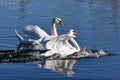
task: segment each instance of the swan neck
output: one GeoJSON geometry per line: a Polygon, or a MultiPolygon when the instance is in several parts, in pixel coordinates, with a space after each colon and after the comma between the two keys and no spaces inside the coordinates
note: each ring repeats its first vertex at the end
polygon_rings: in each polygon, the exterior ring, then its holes
{"type": "Polygon", "coordinates": [[[73,44],[78,51],[80,51],[80,47],[74,38],[72,38],[70,39],[73,44]]]}
{"type": "Polygon", "coordinates": [[[56,24],[53,20],[52,25],[51,34],[55,36],[58,36],[56,26],[56,24]]]}

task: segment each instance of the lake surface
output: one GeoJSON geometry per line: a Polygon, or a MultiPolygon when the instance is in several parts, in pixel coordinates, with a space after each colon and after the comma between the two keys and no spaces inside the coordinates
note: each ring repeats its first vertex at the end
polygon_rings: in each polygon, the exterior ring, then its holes
{"type": "Polygon", "coordinates": [[[26,35],[23,31],[24,26],[31,25],[38,25],[48,33],[50,33],[51,24],[54,17],[59,17],[62,19],[65,26],[61,28],[58,24],[57,27],[59,35],[60,34],[66,34],[69,29],[73,29],[77,31],[78,34],[76,38],[77,41],[82,48],[84,47],[88,49],[100,50],[101,49],[113,54],[117,54],[114,56],[110,56],[98,58],[90,58],[86,59],[72,60],[76,63],[72,64],[72,69],[64,69],[64,67],[62,67],[59,72],[59,70],[55,66],[60,67],[61,64],[59,65],[55,65],[55,63],[65,63],[72,61],[70,60],[64,60],[58,61],[54,60],[49,62],[50,61],[45,61],[26,63],[1,63],[0,66],[0,80],[28,80],[26,79],[33,80],[86,80],[120,80],[120,45],[120,0],[0,0],[0,50],[7,50],[16,49],[18,44],[19,43],[17,39],[14,31],[15,29],[20,33],[26,35]],[[54,63],[51,68],[46,66],[48,65],[46,64],[51,64],[49,63],[54,63]]]}

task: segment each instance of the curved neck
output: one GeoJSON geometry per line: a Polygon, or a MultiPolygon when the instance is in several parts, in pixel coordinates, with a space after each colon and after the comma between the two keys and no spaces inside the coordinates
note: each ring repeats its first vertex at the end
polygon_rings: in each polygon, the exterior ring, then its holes
{"type": "Polygon", "coordinates": [[[55,36],[58,36],[56,26],[56,24],[53,20],[51,30],[51,34],[55,36]]]}
{"type": "Polygon", "coordinates": [[[80,51],[80,47],[74,38],[72,38],[70,39],[73,44],[78,51],[80,51]]]}

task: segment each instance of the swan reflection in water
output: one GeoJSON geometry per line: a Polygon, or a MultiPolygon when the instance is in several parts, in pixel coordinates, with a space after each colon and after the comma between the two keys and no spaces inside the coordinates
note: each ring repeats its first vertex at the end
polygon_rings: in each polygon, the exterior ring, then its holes
{"type": "Polygon", "coordinates": [[[56,72],[60,73],[65,74],[70,77],[72,77],[75,73],[74,69],[73,68],[73,67],[76,62],[76,60],[75,59],[71,59],[69,60],[47,60],[43,61],[40,63],[38,65],[39,68],[43,68],[51,70],[55,72],[56,72]]]}

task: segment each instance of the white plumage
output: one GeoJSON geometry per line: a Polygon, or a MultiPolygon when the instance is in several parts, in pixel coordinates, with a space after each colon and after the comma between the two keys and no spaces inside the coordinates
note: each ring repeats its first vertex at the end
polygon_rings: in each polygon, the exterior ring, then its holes
{"type": "MultiPolygon", "coordinates": [[[[49,50],[50,51],[45,52],[47,53],[42,54],[42,55],[47,57],[52,55],[56,53],[60,54],[62,56],[60,57],[65,57],[72,54],[76,52],[79,52],[80,50],[80,48],[78,44],[77,45],[77,41],[76,43],[74,39],[73,39],[75,36],[73,32],[74,32],[74,30],[70,30],[68,34],[65,34],[54,38],[48,41],[45,41],[47,42],[43,44],[45,48],[49,50]],[[73,46],[67,41],[69,40],[71,40],[73,42],[74,46],[73,46]]],[[[42,44],[44,41],[43,39],[42,44]]]]}

